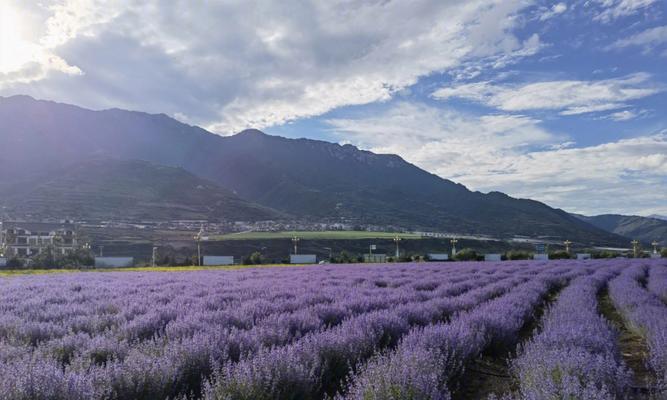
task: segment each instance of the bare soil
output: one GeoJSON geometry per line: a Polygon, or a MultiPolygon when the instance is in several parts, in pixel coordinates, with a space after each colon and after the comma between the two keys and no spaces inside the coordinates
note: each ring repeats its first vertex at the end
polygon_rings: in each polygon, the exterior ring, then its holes
{"type": "Polygon", "coordinates": [[[621,355],[624,361],[633,374],[632,391],[632,395],[631,399],[651,399],[658,398],[651,395],[651,389],[656,385],[656,377],[653,371],[648,367],[649,349],[645,337],[639,332],[630,328],[614,305],[610,297],[607,289],[605,287],[598,296],[599,312],[619,331],[618,344],[621,355]]]}
{"type": "MultiPolygon", "coordinates": [[[[514,347],[498,349],[496,348],[488,349],[477,359],[467,366],[464,376],[460,380],[460,386],[453,394],[453,400],[485,399],[492,395],[500,396],[518,391],[518,383],[510,372],[510,360],[515,357],[519,345],[514,347]]],[[[523,343],[530,339],[539,327],[541,319],[549,305],[556,300],[563,287],[559,287],[549,292],[542,303],[534,310],[533,314],[520,330],[518,343],[523,343]]]]}

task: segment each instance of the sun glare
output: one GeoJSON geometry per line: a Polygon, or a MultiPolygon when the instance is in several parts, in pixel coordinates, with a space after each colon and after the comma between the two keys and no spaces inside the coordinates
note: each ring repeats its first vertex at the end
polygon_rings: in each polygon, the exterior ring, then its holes
{"type": "Polygon", "coordinates": [[[30,61],[32,57],[32,45],[23,38],[22,33],[23,26],[18,12],[8,4],[0,4],[0,73],[9,73],[17,70],[26,63],[30,61]]]}

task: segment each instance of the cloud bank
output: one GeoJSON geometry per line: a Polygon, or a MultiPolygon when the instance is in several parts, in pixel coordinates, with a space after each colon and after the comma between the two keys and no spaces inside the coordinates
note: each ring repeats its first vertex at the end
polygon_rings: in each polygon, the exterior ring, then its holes
{"type": "Polygon", "coordinates": [[[665,200],[667,196],[667,131],[595,145],[575,148],[567,135],[548,131],[539,120],[521,115],[476,115],[424,105],[400,103],[377,115],[348,119],[333,119],[328,121],[330,128],[343,137],[351,137],[373,151],[402,154],[409,161],[441,176],[465,184],[474,190],[487,191],[498,190],[520,197],[532,198],[562,207],[569,211],[591,214],[604,210],[608,212],[625,212],[630,209],[642,214],[665,213],[665,200]]]}

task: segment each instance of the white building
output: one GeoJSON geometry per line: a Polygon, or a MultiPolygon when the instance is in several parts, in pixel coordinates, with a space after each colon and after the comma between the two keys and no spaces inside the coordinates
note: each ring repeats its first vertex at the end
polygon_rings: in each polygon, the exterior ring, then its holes
{"type": "Polygon", "coordinates": [[[203,256],[203,265],[206,266],[232,265],[234,264],[234,257],[232,256],[203,256]]]}
{"type": "Polygon", "coordinates": [[[312,254],[299,254],[295,255],[294,254],[290,255],[290,264],[313,264],[317,263],[317,259],[316,255],[312,254]]]}
{"type": "Polygon", "coordinates": [[[0,249],[2,249],[5,257],[29,257],[34,256],[42,252],[48,245],[58,253],[65,255],[77,249],[79,245],[76,230],[76,226],[72,223],[13,222],[3,222],[0,231],[0,249]]]}

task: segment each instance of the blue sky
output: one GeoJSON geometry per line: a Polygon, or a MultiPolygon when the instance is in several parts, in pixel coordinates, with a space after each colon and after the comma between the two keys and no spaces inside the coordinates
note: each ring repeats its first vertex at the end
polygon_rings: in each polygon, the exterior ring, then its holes
{"type": "Polygon", "coordinates": [[[0,95],[24,94],[99,109],[114,107],[165,113],[225,136],[249,127],[288,137],[305,137],[352,144],[374,151],[396,153],[426,170],[481,191],[501,190],[513,196],[533,198],[570,211],[585,213],[667,214],[667,2],[656,0],[604,0],[570,1],[486,0],[452,1],[440,0],[313,2],[301,1],[211,2],[199,7],[185,0],[170,3],[85,0],[33,3],[9,0],[0,7],[0,95]]]}

